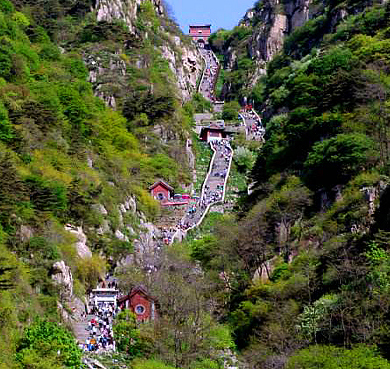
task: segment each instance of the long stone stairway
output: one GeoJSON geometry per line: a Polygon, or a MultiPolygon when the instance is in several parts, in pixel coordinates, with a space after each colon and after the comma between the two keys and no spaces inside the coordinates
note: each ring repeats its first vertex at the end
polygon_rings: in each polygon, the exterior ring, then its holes
{"type": "MultiPolygon", "coordinates": [[[[173,235],[170,243],[183,238],[187,231],[200,225],[211,206],[224,201],[225,193],[233,155],[233,151],[228,141],[224,140],[220,142],[210,143],[212,149],[214,154],[211,160],[209,170],[203,183],[201,197],[197,204],[182,218],[180,226],[173,235]]],[[[199,88],[199,92],[206,99],[213,103],[213,110],[216,112],[221,112],[223,107],[223,102],[217,102],[215,98],[215,87],[218,77],[220,65],[218,60],[214,53],[210,50],[204,49],[199,49],[205,62],[205,68],[199,88]]],[[[197,114],[194,118],[199,124],[205,119],[212,119],[212,113],[205,114],[197,114]]]]}

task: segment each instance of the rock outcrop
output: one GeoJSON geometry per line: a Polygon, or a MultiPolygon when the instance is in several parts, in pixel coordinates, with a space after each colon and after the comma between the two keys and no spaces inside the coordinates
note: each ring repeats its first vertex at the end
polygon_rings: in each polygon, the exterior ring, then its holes
{"type": "Polygon", "coordinates": [[[77,240],[75,244],[76,250],[79,257],[83,258],[92,257],[92,253],[86,243],[87,243],[87,237],[84,232],[82,228],[83,227],[78,227],[68,224],[65,226],[65,230],[66,230],[76,236],[77,240]]]}
{"type": "MultiPolygon", "coordinates": [[[[230,42],[233,46],[229,45],[224,51],[224,67],[229,70],[234,70],[238,68],[237,61],[242,57],[247,57],[253,61],[255,65],[251,69],[249,77],[245,82],[244,89],[252,89],[261,76],[265,74],[267,64],[282,48],[284,43],[285,37],[292,33],[295,29],[303,25],[317,13],[322,4],[311,0],[290,0],[286,1],[274,0],[264,0],[262,3],[258,2],[255,7],[248,10],[240,22],[239,26],[249,28],[251,32],[250,36],[243,41],[230,42]]],[[[222,91],[225,96],[229,96],[231,88],[227,83],[222,91]]]]}
{"type": "Polygon", "coordinates": [[[307,22],[312,15],[314,7],[312,7],[313,0],[298,0],[282,2],[278,0],[266,0],[256,9],[250,9],[246,14],[240,24],[248,27],[253,27],[253,33],[248,42],[248,54],[255,61],[256,65],[255,71],[249,82],[249,86],[254,86],[260,76],[266,74],[266,64],[282,49],[285,37],[293,31],[307,22]]]}
{"type": "MultiPolygon", "coordinates": [[[[203,70],[203,61],[195,46],[182,40],[180,36],[172,33],[172,29],[163,25],[169,24],[162,0],[152,0],[156,14],[162,21],[158,31],[162,36],[159,44],[156,48],[163,58],[167,60],[170,68],[175,76],[175,80],[180,97],[183,101],[187,101],[196,90],[197,81],[203,70]]],[[[94,86],[95,94],[104,100],[107,105],[115,109],[118,105],[117,99],[121,97],[121,92],[125,91],[127,77],[126,73],[127,67],[126,63],[121,57],[123,49],[113,53],[108,50],[104,51],[99,47],[98,49],[92,48],[86,51],[84,59],[90,73],[89,80],[94,86]]],[[[95,7],[98,22],[105,22],[112,23],[118,21],[124,22],[128,28],[129,32],[137,38],[144,39],[149,38],[148,32],[137,28],[137,22],[139,18],[139,6],[147,0],[97,0],[95,7]]],[[[149,67],[148,61],[140,56],[138,60],[133,60],[133,67],[140,69],[149,67]]]]}
{"type": "MultiPolygon", "coordinates": [[[[97,18],[98,22],[105,21],[110,23],[117,20],[121,20],[125,22],[131,32],[135,32],[135,25],[137,18],[137,14],[138,8],[140,4],[147,0],[96,0],[96,6],[97,18]]],[[[162,0],[151,0],[154,6],[157,14],[161,16],[164,14],[164,9],[163,5],[162,0]]]]}
{"type": "Polygon", "coordinates": [[[52,279],[60,288],[60,292],[61,298],[68,301],[72,298],[73,294],[73,278],[70,267],[67,266],[64,261],[59,261],[54,263],[53,267],[52,276],[51,274],[52,279]]]}
{"type": "Polygon", "coordinates": [[[160,49],[162,53],[163,58],[167,60],[170,68],[176,77],[179,91],[181,91],[181,96],[184,101],[189,100],[194,92],[196,92],[197,81],[201,74],[203,69],[203,64],[199,54],[196,48],[191,46],[185,45],[178,36],[173,36],[172,41],[179,52],[176,51],[167,45],[163,45],[160,49]]]}

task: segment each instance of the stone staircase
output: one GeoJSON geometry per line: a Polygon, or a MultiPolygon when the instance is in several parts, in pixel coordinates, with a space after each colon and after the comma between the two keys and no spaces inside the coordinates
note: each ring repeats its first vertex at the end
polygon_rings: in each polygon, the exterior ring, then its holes
{"type": "Polygon", "coordinates": [[[90,332],[91,331],[87,330],[88,326],[88,322],[95,316],[93,315],[87,315],[87,317],[82,321],[78,321],[73,323],[72,325],[74,333],[75,336],[78,343],[80,343],[84,344],[86,341],[86,339],[90,336],[90,332]]]}

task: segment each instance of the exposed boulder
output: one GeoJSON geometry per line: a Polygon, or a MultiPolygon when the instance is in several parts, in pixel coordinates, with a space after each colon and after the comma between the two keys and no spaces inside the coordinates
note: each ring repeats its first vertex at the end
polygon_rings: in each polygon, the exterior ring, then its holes
{"type": "Polygon", "coordinates": [[[93,209],[103,215],[107,215],[108,213],[104,206],[101,204],[93,204],[92,207],[93,209]]]}
{"type": "Polygon", "coordinates": [[[33,235],[33,231],[30,227],[23,225],[21,225],[18,234],[20,238],[21,241],[24,242],[28,241],[33,235]]]}
{"type": "Polygon", "coordinates": [[[64,261],[59,261],[53,264],[51,279],[61,288],[61,298],[68,301],[72,298],[73,292],[73,278],[70,267],[67,266],[64,261]]]}
{"type": "Polygon", "coordinates": [[[275,255],[272,259],[268,260],[260,267],[256,270],[253,276],[253,282],[258,281],[265,282],[269,280],[269,275],[270,277],[275,268],[277,260],[279,259],[275,255]]]}
{"type": "Polygon", "coordinates": [[[88,257],[92,257],[92,253],[88,246],[86,245],[87,239],[87,237],[83,231],[82,227],[76,227],[72,225],[68,224],[66,225],[65,226],[65,230],[73,234],[77,237],[77,241],[75,244],[76,250],[79,257],[84,258],[88,257]]]}
{"type": "Polygon", "coordinates": [[[115,233],[115,237],[121,241],[125,241],[128,242],[129,240],[127,236],[123,234],[120,230],[116,230],[115,233]]]}

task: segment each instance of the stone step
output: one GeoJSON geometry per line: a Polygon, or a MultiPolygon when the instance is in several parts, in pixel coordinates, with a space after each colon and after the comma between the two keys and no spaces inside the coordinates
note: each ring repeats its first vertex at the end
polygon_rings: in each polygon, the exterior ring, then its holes
{"type": "Polygon", "coordinates": [[[76,338],[79,343],[85,343],[86,339],[90,336],[90,331],[89,331],[85,329],[89,326],[85,324],[81,324],[83,325],[74,325],[73,327],[74,333],[76,338]]]}
{"type": "Polygon", "coordinates": [[[95,317],[94,315],[90,314],[86,316],[85,320],[73,323],[73,330],[76,338],[78,342],[83,343],[85,343],[85,340],[90,336],[90,332],[88,329],[88,323],[91,319],[95,317]]]}

